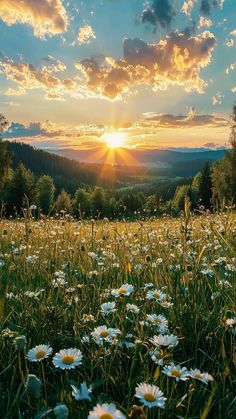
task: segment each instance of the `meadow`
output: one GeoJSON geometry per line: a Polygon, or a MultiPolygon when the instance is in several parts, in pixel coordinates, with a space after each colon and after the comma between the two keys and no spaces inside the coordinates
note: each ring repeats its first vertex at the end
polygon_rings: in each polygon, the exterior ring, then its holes
{"type": "Polygon", "coordinates": [[[199,419],[214,418],[232,419],[236,417],[236,315],[235,292],[236,268],[236,216],[229,211],[213,214],[192,215],[187,201],[184,213],[179,219],[164,218],[157,220],[131,222],[93,221],[75,221],[70,218],[33,220],[31,213],[21,220],[0,220],[0,395],[0,418],[91,418],[108,419],[137,418],[143,419],[172,418],[199,419]]]}

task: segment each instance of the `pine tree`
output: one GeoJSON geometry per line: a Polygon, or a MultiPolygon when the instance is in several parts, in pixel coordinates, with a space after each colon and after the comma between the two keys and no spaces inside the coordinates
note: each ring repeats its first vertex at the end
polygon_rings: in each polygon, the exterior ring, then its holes
{"type": "Polygon", "coordinates": [[[231,127],[230,142],[232,149],[227,152],[222,160],[214,164],[213,169],[213,176],[214,190],[215,198],[220,200],[221,202],[226,201],[227,204],[232,203],[230,202],[236,203],[236,105],[235,105],[232,112],[231,119],[231,127]]]}
{"type": "Polygon", "coordinates": [[[39,207],[45,214],[49,213],[53,203],[54,198],[55,188],[54,183],[52,177],[48,176],[44,176],[40,177],[36,185],[37,201],[37,203],[39,207]]]}
{"type": "Polygon", "coordinates": [[[27,200],[30,205],[34,202],[35,196],[35,187],[33,175],[21,162],[16,169],[10,182],[9,182],[7,194],[8,196],[8,202],[12,208],[15,208],[19,213],[25,205],[27,200]]]}
{"type": "Polygon", "coordinates": [[[6,181],[9,176],[11,164],[11,154],[7,149],[7,144],[2,141],[2,135],[3,133],[7,128],[9,124],[6,118],[1,114],[0,115],[0,189],[1,191],[6,181]]]}
{"type": "Polygon", "coordinates": [[[236,150],[236,105],[235,105],[232,112],[231,119],[232,123],[231,124],[231,129],[230,142],[233,149],[236,150]]]}

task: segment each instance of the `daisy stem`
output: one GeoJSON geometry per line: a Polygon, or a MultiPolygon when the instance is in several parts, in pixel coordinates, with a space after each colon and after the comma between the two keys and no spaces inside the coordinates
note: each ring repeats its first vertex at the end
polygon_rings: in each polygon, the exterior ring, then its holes
{"type": "Polygon", "coordinates": [[[21,354],[19,350],[18,353],[18,365],[19,371],[23,385],[25,385],[25,379],[24,374],[22,370],[21,361],[21,354]]]}
{"type": "Polygon", "coordinates": [[[41,362],[41,367],[43,382],[44,386],[45,400],[47,404],[47,396],[46,383],[45,374],[43,362],[41,362]]]}

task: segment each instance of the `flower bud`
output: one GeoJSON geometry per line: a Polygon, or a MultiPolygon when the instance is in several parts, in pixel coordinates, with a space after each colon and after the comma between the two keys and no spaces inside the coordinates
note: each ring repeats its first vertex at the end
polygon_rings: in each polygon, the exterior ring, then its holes
{"type": "Polygon", "coordinates": [[[41,390],[42,384],[41,380],[35,375],[33,374],[29,374],[26,381],[26,386],[27,390],[33,398],[39,398],[41,394],[41,390]]]}
{"type": "Polygon", "coordinates": [[[54,409],[54,413],[57,419],[66,419],[68,417],[69,413],[69,411],[66,405],[64,404],[61,404],[57,405],[54,409]]]}
{"type": "Polygon", "coordinates": [[[24,350],[26,346],[27,341],[25,336],[23,335],[21,336],[16,337],[14,342],[15,344],[16,349],[21,352],[24,351],[24,350]]]}

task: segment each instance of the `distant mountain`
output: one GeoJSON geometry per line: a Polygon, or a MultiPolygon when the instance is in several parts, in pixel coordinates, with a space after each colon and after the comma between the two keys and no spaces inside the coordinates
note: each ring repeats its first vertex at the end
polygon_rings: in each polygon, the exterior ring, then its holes
{"type": "Polygon", "coordinates": [[[104,162],[123,165],[126,164],[152,166],[158,166],[160,162],[168,165],[177,162],[181,162],[193,160],[200,160],[212,162],[223,158],[226,151],[225,149],[220,150],[192,151],[185,151],[187,152],[180,151],[152,149],[124,149],[124,151],[120,150],[105,151],[102,154],[100,148],[94,148],[90,150],[61,149],[54,151],[54,152],[62,156],[82,162],[91,163],[104,163],[104,162]]]}
{"type": "Polygon", "coordinates": [[[91,186],[99,185],[108,188],[118,188],[126,186],[139,185],[146,185],[157,181],[161,178],[181,178],[191,177],[201,170],[206,162],[213,162],[222,158],[226,150],[190,152],[180,152],[169,150],[125,150],[124,152],[114,151],[104,151],[101,156],[101,149],[85,150],[62,149],[52,152],[37,149],[27,144],[16,142],[7,142],[8,148],[12,153],[14,170],[21,161],[34,173],[36,178],[44,174],[52,176],[58,192],[64,187],[69,193],[73,193],[77,188],[84,185],[91,186]]]}

